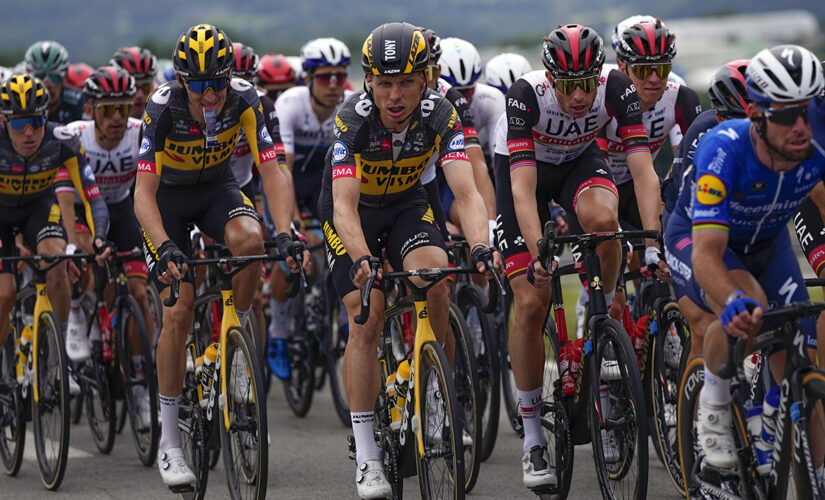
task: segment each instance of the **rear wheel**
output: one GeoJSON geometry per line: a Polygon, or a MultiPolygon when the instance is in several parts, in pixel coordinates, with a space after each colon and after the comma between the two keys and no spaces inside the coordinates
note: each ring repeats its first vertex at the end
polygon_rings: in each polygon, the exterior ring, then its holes
{"type": "Polygon", "coordinates": [[[449,322],[455,341],[455,349],[454,372],[457,404],[462,425],[462,432],[458,439],[464,454],[465,476],[465,492],[470,492],[474,486],[478,476],[481,462],[482,440],[482,428],[481,423],[482,409],[479,403],[478,394],[478,370],[472,342],[467,333],[467,327],[462,314],[455,304],[451,302],[449,322]]]}
{"type": "Polygon", "coordinates": [[[334,406],[340,421],[347,427],[351,426],[349,409],[344,390],[342,373],[343,359],[348,336],[348,324],[339,325],[339,312],[342,305],[333,288],[330,281],[325,288],[325,322],[323,347],[325,352],[326,366],[334,406]]]}
{"type": "MultiPolygon", "coordinates": [[[[287,340],[289,357],[291,366],[291,378],[283,381],[283,385],[287,401],[294,414],[299,417],[305,417],[311,407],[315,386],[315,372],[307,339],[303,337],[292,336],[287,340]]],[[[307,333],[302,330],[301,335],[307,333]]]]}
{"type": "Polygon", "coordinates": [[[19,336],[16,327],[12,324],[5,344],[0,351],[0,459],[7,475],[14,476],[18,473],[22,463],[25,440],[24,400],[17,382],[17,358],[15,352],[15,343],[19,336]]]}
{"type": "Polygon", "coordinates": [[[564,402],[559,367],[559,351],[556,330],[549,322],[543,330],[544,334],[544,342],[547,347],[543,373],[541,423],[548,446],[548,455],[551,461],[550,466],[557,479],[556,486],[546,489],[552,498],[567,498],[571,486],[574,457],[570,421],[564,402]]]}
{"type": "Polygon", "coordinates": [[[100,342],[92,342],[92,357],[81,366],[76,367],[81,383],[84,387],[83,398],[86,415],[93,441],[100,452],[104,454],[110,453],[114,443],[116,421],[115,406],[111,391],[105,364],[103,358],[100,342]]]}
{"type": "MultiPolygon", "coordinates": [[[[204,412],[199,405],[199,395],[200,379],[195,373],[195,360],[204,353],[203,346],[198,346],[190,340],[186,347],[186,359],[187,369],[179,409],[178,426],[181,432],[182,444],[181,446],[185,456],[186,462],[191,468],[196,478],[193,490],[184,497],[195,500],[204,498],[206,490],[209,471],[208,463],[209,455],[207,447],[207,428],[210,424],[206,421],[204,412]]],[[[213,418],[217,418],[217,408],[212,408],[213,418]]]]}

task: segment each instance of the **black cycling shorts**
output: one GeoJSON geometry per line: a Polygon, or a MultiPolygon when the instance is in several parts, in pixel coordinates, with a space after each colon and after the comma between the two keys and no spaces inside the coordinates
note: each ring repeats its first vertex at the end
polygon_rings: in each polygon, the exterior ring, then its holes
{"type": "MultiPolygon", "coordinates": [[[[15,252],[14,230],[19,227],[25,243],[34,252],[41,241],[48,238],[60,238],[66,241],[66,233],[61,221],[61,213],[55,195],[51,193],[27,205],[12,208],[6,207],[0,208],[0,239],[2,243],[0,250],[0,256],[7,257],[13,256],[15,252]]],[[[10,266],[3,266],[0,262],[0,273],[10,273],[14,269],[10,266]]]]}
{"type": "MultiPolygon", "coordinates": [[[[110,221],[110,229],[108,235],[108,240],[114,243],[117,252],[123,252],[142,249],[141,229],[134,213],[134,201],[131,195],[121,201],[113,204],[107,204],[110,221]]],[[[148,274],[147,264],[142,256],[136,259],[123,262],[128,276],[147,278],[148,274]]],[[[81,205],[75,204],[75,231],[90,233],[86,217],[85,208],[81,205]]]]}
{"type": "MultiPolygon", "coordinates": [[[[592,187],[599,187],[608,189],[618,196],[612,174],[606,164],[603,153],[594,140],[576,159],[557,165],[541,162],[537,163],[537,176],[536,197],[541,225],[550,219],[550,202],[554,201],[561,206],[570,214],[574,214],[577,200],[582,192],[592,187]]],[[[497,213],[496,246],[505,258],[507,276],[511,278],[526,273],[531,257],[520,230],[515,210],[510,178],[509,156],[496,154],[494,167],[496,175],[495,189],[497,213]]]]}
{"type": "MultiPolygon", "coordinates": [[[[444,240],[435,222],[434,214],[425,197],[416,195],[379,208],[373,208],[360,205],[358,210],[365,239],[370,251],[371,255],[381,258],[383,248],[392,267],[397,270],[403,269],[403,259],[413,250],[426,246],[435,246],[444,249],[444,240]]],[[[344,247],[333,224],[332,217],[325,214],[322,225],[327,255],[327,261],[338,296],[342,298],[357,289],[348,275],[354,261],[362,256],[357,256],[353,259],[344,247]]]]}

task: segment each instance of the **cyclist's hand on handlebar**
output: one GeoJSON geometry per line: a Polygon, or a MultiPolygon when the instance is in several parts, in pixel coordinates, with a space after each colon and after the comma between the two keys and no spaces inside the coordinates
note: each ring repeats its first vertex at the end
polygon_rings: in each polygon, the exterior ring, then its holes
{"type": "MultiPolygon", "coordinates": [[[[349,272],[349,275],[354,285],[359,289],[364,287],[372,272],[371,263],[379,259],[370,255],[364,255],[354,262],[349,272]]],[[[379,266],[376,272],[376,279],[380,280],[382,275],[382,268],[379,266]]]]}
{"type": "Polygon", "coordinates": [[[755,300],[745,296],[741,291],[738,296],[728,302],[720,316],[721,322],[724,329],[729,335],[745,339],[748,338],[749,334],[757,332],[761,325],[761,321],[763,310],[762,306],[755,300]]]}
{"type": "Polygon", "coordinates": [[[567,213],[564,208],[559,205],[554,205],[551,209],[551,216],[555,222],[555,228],[554,230],[556,235],[564,235],[568,233],[567,213]]]}
{"type": "Polygon", "coordinates": [[[486,262],[492,261],[495,272],[502,276],[504,269],[501,256],[497,251],[483,243],[477,243],[473,246],[471,256],[473,265],[475,266],[478,271],[484,273],[487,279],[493,279],[492,270],[488,269],[486,262]]]}
{"type": "Polygon", "coordinates": [[[656,278],[665,283],[671,283],[671,278],[670,271],[659,249],[653,246],[648,246],[645,251],[645,265],[656,265],[657,267],[655,272],[656,278]]]}
{"type": "Polygon", "coordinates": [[[94,242],[95,260],[98,265],[104,265],[105,261],[113,254],[112,245],[110,242],[106,242],[100,238],[95,238],[94,242]]]}
{"type": "MultiPolygon", "coordinates": [[[[80,269],[74,259],[68,259],[67,262],[67,269],[68,273],[71,283],[75,283],[80,277],[81,273],[81,269],[85,272],[85,262],[80,262],[80,269]]],[[[75,244],[69,243],[66,247],[66,255],[73,255],[79,252],[79,250],[75,244]]]]}
{"type": "Polygon", "coordinates": [[[186,258],[182,251],[178,248],[172,240],[167,240],[159,247],[158,252],[160,258],[156,269],[159,281],[165,284],[171,284],[173,279],[179,280],[185,275],[188,270],[188,263],[186,258]]]}
{"type": "Polygon", "coordinates": [[[527,278],[528,282],[537,288],[549,287],[551,280],[551,276],[545,268],[538,257],[533,257],[528,267],[527,274],[527,278]]]}

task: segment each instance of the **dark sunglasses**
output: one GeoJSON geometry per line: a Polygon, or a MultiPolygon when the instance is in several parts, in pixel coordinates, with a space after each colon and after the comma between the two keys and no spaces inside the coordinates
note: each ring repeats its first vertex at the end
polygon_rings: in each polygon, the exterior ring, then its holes
{"type": "Polygon", "coordinates": [[[584,93],[588,93],[592,92],[598,87],[599,75],[594,75],[589,77],[572,79],[554,79],[554,88],[563,94],[568,95],[575,91],[576,87],[580,87],[584,93]]]}
{"type": "Polygon", "coordinates": [[[342,83],[346,81],[348,76],[346,72],[331,72],[327,73],[322,73],[316,74],[312,77],[323,85],[328,86],[332,84],[332,79],[335,78],[335,83],[342,83]]]}
{"type": "Polygon", "coordinates": [[[808,105],[807,104],[800,106],[787,106],[779,109],[763,108],[763,113],[766,118],[773,123],[784,126],[790,126],[794,125],[800,116],[803,120],[805,124],[809,123],[808,116],[808,105]]]}
{"type": "Polygon", "coordinates": [[[667,62],[665,63],[645,63],[631,64],[630,68],[634,75],[641,80],[645,80],[654,72],[656,72],[660,79],[666,79],[672,68],[672,63],[667,62]]]}
{"type": "Polygon", "coordinates": [[[9,125],[12,130],[21,131],[26,129],[26,127],[30,127],[33,129],[37,129],[43,127],[46,122],[46,115],[36,115],[34,116],[10,117],[8,120],[9,125]]]}
{"type": "Polygon", "coordinates": [[[136,82],[136,88],[142,91],[147,95],[151,93],[154,88],[154,83],[151,81],[145,81],[143,82],[136,82]]]}
{"type": "Polygon", "coordinates": [[[226,88],[229,82],[228,78],[224,77],[222,78],[203,80],[187,80],[186,83],[188,90],[197,94],[202,94],[209,90],[211,90],[216,93],[226,88]]]}
{"type": "Polygon", "coordinates": [[[48,81],[50,84],[55,85],[62,83],[64,78],[62,73],[54,72],[49,73],[35,73],[34,76],[39,79],[44,83],[48,81]]]}
{"type": "Polygon", "coordinates": [[[102,115],[106,118],[113,116],[116,111],[120,112],[122,117],[129,117],[131,113],[132,103],[122,103],[118,104],[114,103],[108,104],[97,104],[94,106],[97,110],[101,111],[102,115]]]}

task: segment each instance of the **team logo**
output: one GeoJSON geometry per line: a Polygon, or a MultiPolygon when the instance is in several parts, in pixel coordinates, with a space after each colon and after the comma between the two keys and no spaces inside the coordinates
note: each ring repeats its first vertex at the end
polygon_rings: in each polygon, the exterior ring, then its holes
{"type": "Polygon", "coordinates": [[[151,148],[151,143],[149,139],[147,137],[143,137],[141,144],[139,153],[141,156],[147,153],[151,148]]]}
{"type": "Polygon", "coordinates": [[[230,86],[234,89],[241,92],[245,91],[251,88],[252,84],[240,78],[232,78],[230,82],[230,86]]]}
{"type": "Polygon", "coordinates": [[[754,193],[758,193],[765,190],[767,186],[765,182],[760,180],[755,180],[752,184],[751,188],[754,193]]]}
{"type": "Polygon", "coordinates": [[[86,179],[95,182],[95,179],[93,171],[90,165],[87,164],[84,168],[83,170],[83,174],[86,179]]]}
{"type": "Polygon", "coordinates": [[[704,205],[715,205],[724,200],[727,194],[725,186],[721,179],[712,174],[704,174],[698,180],[696,186],[696,197],[698,202],[704,205]]]}
{"type": "Polygon", "coordinates": [[[259,135],[262,141],[271,143],[272,141],[271,137],[266,127],[267,126],[262,126],[259,132],[259,135]]]}
{"type": "Polygon", "coordinates": [[[335,141],[333,145],[333,161],[339,162],[344,160],[347,156],[348,150],[344,143],[340,141],[335,141]]]}
{"type": "MultiPolygon", "coordinates": [[[[151,101],[156,103],[160,105],[164,105],[168,102],[171,92],[171,90],[168,84],[164,84],[156,89],[151,96],[151,101]]],[[[149,118],[147,114],[146,118],[149,118]]],[[[149,121],[146,122],[149,123],[149,121]]]]}
{"type": "Polygon", "coordinates": [[[463,150],[465,146],[464,138],[464,134],[458,134],[449,142],[448,148],[452,151],[463,150]]]}

